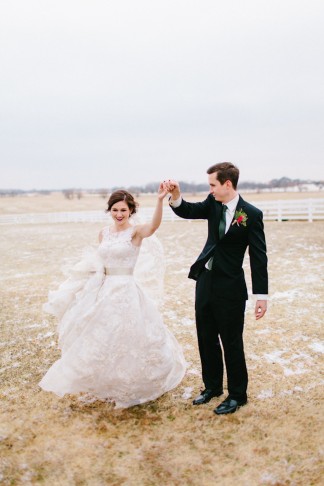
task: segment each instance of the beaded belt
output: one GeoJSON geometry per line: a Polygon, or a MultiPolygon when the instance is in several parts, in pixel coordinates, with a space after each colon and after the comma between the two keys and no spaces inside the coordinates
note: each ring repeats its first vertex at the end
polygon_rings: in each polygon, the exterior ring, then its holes
{"type": "Polygon", "coordinates": [[[133,269],[131,268],[127,268],[115,267],[111,268],[105,267],[104,271],[105,275],[132,275],[133,273],[133,269]]]}

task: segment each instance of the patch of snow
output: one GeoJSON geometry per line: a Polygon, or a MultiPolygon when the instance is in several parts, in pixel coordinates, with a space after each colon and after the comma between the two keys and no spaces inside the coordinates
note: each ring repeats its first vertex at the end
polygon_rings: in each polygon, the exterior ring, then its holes
{"type": "Polygon", "coordinates": [[[11,278],[19,278],[32,276],[36,275],[35,273],[27,272],[25,273],[16,273],[16,274],[11,276],[11,278]]]}
{"type": "Polygon", "coordinates": [[[307,346],[315,352],[324,353],[324,343],[320,342],[314,342],[310,344],[307,346]]]}
{"type": "Polygon", "coordinates": [[[189,318],[182,318],[181,323],[182,325],[187,326],[193,326],[195,324],[194,320],[193,320],[189,318]]]}
{"type": "Polygon", "coordinates": [[[288,364],[286,363],[290,361],[280,357],[286,351],[276,350],[271,353],[265,353],[264,356],[267,362],[276,363],[283,365],[288,364]]]}
{"type": "Polygon", "coordinates": [[[265,353],[264,356],[267,362],[276,363],[282,366],[283,370],[285,376],[297,375],[302,374],[309,372],[313,363],[313,359],[308,354],[304,353],[296,353],[292,355],[287,358],[283,358],[281,354],[289,352],[287,350],[276,350],[271,353],[265,353]],[[309,366],[309,368],[305,368],[305,364],[309,366]]]}
{"type": "Polygon", "coordinates": [[[303,363],[301,363],[294,368],[296,369],[292,369],[288,367],[284,367],[284,374],[285,376],[298,375],[303,374],[308,372],[310,370],[305,369],[303,363]]]}
{"type": "Polygon", "coordinates": [[[171,320],[177,320],[177,316],[176,312],[175,312],[172,310],[166,310],[164,313],[165,316],[171,320]]]}
{"type": "Polygon", "coordinates": [[[310,338],[309,337],[304,335],[300,333],[292,337],[292,341],[309,341],[310,338]]]}
{"type": "Polygon", "coordinates": [[[273,330],[269,329],[270,328],[267,328],[263,329],[257,330],[256,329],[255,334],[260,334],[260,335],[273,333],[273,330]]]}
{"type": "Polygon", "coordinates": [[[193,369],[190,369],[186,372],[189,374],[200,376],[201,373],[197,370],[192,368],[193,369]]]}
{"type": "Polygon", "coordinates": [[[260,391],[262,392],[256,397],[261,400],[274,397],[274,393],[273,393],[272,389],[267,389],[267,390],[260,391]]]}
{"type": "Polygon", "coordinates": [[[293,391],[291,390],[284,390],[278,395],[281,396],[289,396],[293,394],[293,391]]]}
{"type": "Polygon", "coordinates": [[[51,331],[49,332],[48,332],[44,334],[40,333],[37,335],[37,339],[45,339],[49,337],[53,337],[51,336],[55,335],[55,332],[51,331]]]}
{"type": "Polygon", "coordinates": [[[267,472],[263,474],[262,473],[261,479],[260,477],[261,483],[259,484],[268,485],[266,484],[274,485],[278,484],[278,480],[276,476],[273,473],[267,472]]]}
{"type": "Polygon", "coordinates": [[[25,326],[23,326],[23,329],[32,329],[37,328],[48,327],[48,322],[43,322],[41,323],[37,323],[25,326]]]}
{"type": "Polygon", "coordinates": [[[190,344],[185,344],[181,347],[185,350],[190,350],[194,349],[194,346],[190,344]]]}
{"type": "Polygon", "coordinates": [[[296,299],[297,298],[302,298],[303,300],[307,299],[307,300],[319,297],[315,294],[309,293],[305,294],[304,290],[294,289],[289,290],[280,292],[276,292],[270,297],[270,301],[277,300],[284,300],[288,302],[290,302],[296,299]]]}
{"type": "Polygon", "coordinates": [[[190,399],[192,397],[192,393],[193,389],[192,387],[185,387],[182,396],[183,399],[190,399]]]}

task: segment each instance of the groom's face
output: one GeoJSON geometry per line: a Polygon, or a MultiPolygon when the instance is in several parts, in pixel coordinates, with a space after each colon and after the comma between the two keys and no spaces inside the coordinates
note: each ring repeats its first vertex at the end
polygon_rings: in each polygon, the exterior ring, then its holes
{"type": "Polygon", "coordinates": [[[227,202],[228,200],[229,193],[230,189],[228,183],[230,181],[226,181],[223,185],[218,181],[217,177],[217,173],[216,172],[208,175],[208,180],[210,188],[210,193],[214,196],[215,200],[219,201],[220,202],[227,202]]]}

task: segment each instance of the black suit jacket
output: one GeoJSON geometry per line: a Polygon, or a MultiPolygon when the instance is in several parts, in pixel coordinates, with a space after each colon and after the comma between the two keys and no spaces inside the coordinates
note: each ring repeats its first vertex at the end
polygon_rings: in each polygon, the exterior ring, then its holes
{"type": "Polygon", "coordinates": [[[236,210],[241,210],[245,212],[247,216],[246,226],[232,224],[223,238],[219,239],[218,230],[221,214],[222,204],[216,201],[211,193],[203,202],[191,203],[184,200],[178,208],[172,208],[177,215],[186,219],[206,219],[208,223],[208,236],[204,248],[191,268],[188,277],[196,280],[204,268],[207,261],[213,255],[213,264],[212,269],[217,295],[229,299],[248,299],[247,290],[243,268],[243,260],[247,247],[249,251],[252,283],[252,290],[254,294],[268,294],[267,256],[262,213],[259,209],[243,200],[240,195],[236,210]]]}

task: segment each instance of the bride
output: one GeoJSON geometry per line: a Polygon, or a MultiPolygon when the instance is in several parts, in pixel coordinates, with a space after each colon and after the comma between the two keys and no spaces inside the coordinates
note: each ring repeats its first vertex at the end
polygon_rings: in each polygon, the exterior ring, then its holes
{"type": "MultiPolygon", "coordinates": [[[[98,398],[114,402],[117,408],[125,408],[152,400],[177,386],[185,374],[186,365],[180,345],[164,323],[155,301],[144,290],[133,276],[143,240],[153,235],[162,222],[163,200],[167,192],[163,184],[160,184],[155,212],[150,223],[131,225],[132,217],[136,212],[137,204],[131,194],[124,190],[115,191],[109,198],[107,211],[111,214],[112,224],[103,228],[99,235],[99,245],[94,257],[83,259],[74,269],[74,273],[55,291],[49,293],[49,300],[43,309],[59,318],[58,330],[61,358],[52,365],[39,384],[44,390],[53,392],[59,396],[84,392],[98,398]]],[[[155,275],[161,280],[164,275],[155,275]]]]}

